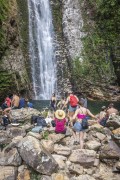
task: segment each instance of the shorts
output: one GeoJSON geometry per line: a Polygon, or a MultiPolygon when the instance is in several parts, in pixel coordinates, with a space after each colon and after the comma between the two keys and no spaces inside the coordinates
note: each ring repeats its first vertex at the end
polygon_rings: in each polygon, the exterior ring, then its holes
{"type": "Polygon", "coordinates": [[[10,109],[18,109],[18,107],[14,106],[10,109]]]}
{"type": "Polygon", "coordinates": [[[77,132],[84,131],[86,129],[83,129],[81,123],[77,121],[77,123],[76,121],[73,127],[73,130],[77,132]]]}
{"type": "Polygon", "coordinates": [[[66,129],[64,129],[64,130],[60,132],[56,131],[54,132],[57,134],[66,134],[66,129]]]}
{"type": "Polygon", "coordinates": [[[71,112],[75,112],[77,108],[77,106],[73,107],[70,105],[69,106],[69,111],[71,112]]]}

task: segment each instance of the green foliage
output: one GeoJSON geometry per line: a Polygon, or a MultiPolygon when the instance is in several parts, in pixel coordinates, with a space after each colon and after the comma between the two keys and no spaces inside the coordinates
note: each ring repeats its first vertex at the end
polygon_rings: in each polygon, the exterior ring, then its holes
{"type": "Polygon", "coordinates": [[[41,179],[41,175],[37,172],[32,169],[31,170],[31,177],[30,175],[31,180],[40,180],[41,179]]]}
{"type": "Polygon", "coordinates": [[[75,60],[74,65],[74,72],[75,77],[82,76],[95,81],[105,81],[103,82],[111,81],[115,75],[114,70],[117,76],[120,76],[119,70],[120,60],[119,42],[120,36],[120,4],[119,0],[84,0],[84,4],[82,10],[82,14],[84,22],[84,24],[83,31],[84,31],[86,35],[82,38],[83,44],[83,50],[81,55],[81,59],[83,59],[83,61],[75,60]],[[114,65],[114,69],[113,68],[114,65]]]}
{"type": "Polygon", "coordinates": [[[43,134],[43,139],[48,140],[49,131],[48,133],[48,131],[44,131],[43,134]]]}
{"type": "Polygon", "coordinates": [[[0,56],[3,54],[6,48],[6,35],[5,32],[6,34],[4,27],[5,20],[7,19],[8,11],[8,1],[6,0],[0,0],[0,56]]]}

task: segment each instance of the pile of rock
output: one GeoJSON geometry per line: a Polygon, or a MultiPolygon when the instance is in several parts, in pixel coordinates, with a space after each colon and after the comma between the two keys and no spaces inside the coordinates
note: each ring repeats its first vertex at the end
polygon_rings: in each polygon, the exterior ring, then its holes
{"type": "Polygon", "coordinates": [[[28,180],[32,179],[31,173],[36,172],[36,176],[38,176],[43,180],[119,180],[120,164],[119,157],[120,159],[120,139],[119,141],[120,133],[120,127],[119,123],[116,130],[116,122],[119,122],[120,122],[120,116],[116,116],[106,122],[108,127],[103,127],[98,124],[91,125],[86,133],[85,142],[85,149],[80,149],[80,145],[74,145],[74,140],[72,134],[72,130],[68,128],[66,136],[62,134],[55,134],[53,128],[45,128],[43,132],[39,133],[34,133],[30,131],[31,126],[29,120],[25,120],[25,123],[18,127],[8,126],[6,131],[2,130],[0,132],[0,143],[1,147],[0,158],[0,180],[28,180]],[[114,129],[112,131],[109,129],[114,129]],[[117,140],[117,142],[113,140],[117,140]]]}

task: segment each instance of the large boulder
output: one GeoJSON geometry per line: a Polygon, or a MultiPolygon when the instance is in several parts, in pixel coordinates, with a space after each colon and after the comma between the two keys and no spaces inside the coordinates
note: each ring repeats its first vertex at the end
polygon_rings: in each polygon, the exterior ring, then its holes
{"type": "Polygon", "coordinates": [[[10,116],[11,120],[17,119],[19,123],[20,122],[23,122],[27,120],[30,120],[32,115],[40,115],[41,114],[40,111],[37,110],[33,108],[21,108],[23,109],[19,109],[11,110],[10,112],[10,116]]]}
{"type": "Polygon", "coordinates": [[[58,163],[59,169],[65,169],[66,165],[65,160],[66,162],[67,158],[63,156],[59,155],[53,154],[53,156],[56,162],[58,163]]]}
{"type": "Polygon", "coordinates": [[[27,164],[35,170],[42,174],[50,175],[57,170],[57,164],[53,157],[52,156],[40,143],[37,139],[31,136],[26,136],[28,137],[23,138],[19,144],[18,145],[18,150],[22,158],[26,163],[27,164]]]}
{"type": "Polygon", "coordinates": [[[0,145],[2,145],[9,144],[12,140],[12,138],[8,137],[7,133],[5,132],[7,131],[0,131],[0,145]]]}
{"type": "Polygon", "coordinates": [[[9,137],[13,138],[19,136],[23,136],[23,138],[26,134],[25,130],[20,127],[12,127],[8,128],[6,132],[8,136],[9,137]]]}
{"type": "Polygon", "coordinates": [[[67,156],[70,155],[71,151],[71,149],[69,147],[56,144],[55,144],[54,149],[54,153],[55,151],[58,155],[59,154],[67,156]]]}
{"type": "Polygon", "coordinates": [[[76,164],[72,163],[68,166],[69,171],[73,174],[75,174],[79,175],[83,174],[83,170],[84,170],[82,166],[80,164],[76,164]]]}
{"type": "Polygon", "coordinates": [[[113,173],[112,171],[112,167],[107,165],[104,163],[105,164],[101,163],[99,166],[99,168],[93,176],[96,178],[94,179],[107,180],[119,180],[120,179],[120,175],[118,174],[113,173]]]}
{"type": "Polygon", "coordinates": [[[16,180],[17,178],[17,168],[12,166],[0,166],[0,180],[16,180]]]}
{"type": "Polygon", "coordinates": [[[60,134],[52,133],[54,134],[49,134],[48,139],[53,141],[54,143],[58,142],[64,138],[66,136],[64,134],[60,134]]]}
{"type": "Polygon", "coordinates": [[[70,161],[74,163],[79,163],[81,165],[89,167],[89,166],[93,166],[94,164],[94,163],[96,156],[96,152],[93,150],[81,149],[77,149],[79,150],[72,150],[72,152],[69,158],[69,162],[70,161]]]}
{"type": "Polygon", "coordinates": [[[0,165],[2,166],[6,166],[10,165],[10,166],[14,165],[12,166],[17,166],[21,165],[22,161],[22,160],[16,148],[11,149],[9,152],[4,151],[0,152],[0,165]]]}
{"type": "Polygon", "coordinates": [[[41,140],[42,138],[42,134],[36,133],[30,131],[30,132],[27,133],[27,136],[31,136],[37,138],[35,139],[41,140]]]}
{"type": "Polygon", "coordinates": [[[41,140],[41,143],[46,150],[47,148],[47,152],[48,150],[51,154],[54,150],[54,145],[53,141],[49,140],[41,140]]]}
{"type": "Polygon", "coordinates": [[[119,159],[120,157],[120,149],[115,142],[111,140],[108,144],[104,144],[101,148],[100,155],[100,159],[119,159]]]}
{"type": "Polygon", "coordinates": [[[86,148],[92,150],[96,150],[96,151],[100,148],[101,144],[100,142],[94,141],[88,141],[86,144],[86,148]]]}
{"type": "Polygon", "coordinates": [[[116,115],[112,116],[108,119],[108,120],[106,124],[107,127],[113,127],[115,129],[120,127],[120,116],[116,115]]]}

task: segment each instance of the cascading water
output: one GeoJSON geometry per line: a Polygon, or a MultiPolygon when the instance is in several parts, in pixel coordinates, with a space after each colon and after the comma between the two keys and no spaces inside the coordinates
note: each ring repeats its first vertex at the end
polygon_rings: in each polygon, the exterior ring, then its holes
{"type": "Polygon", "coordinates": [[[54,53],[53,44],[53,40],[54,34],[52,20],[52,16],[50,8],[49,0],[28,0],[29,18],[29,52],[31,61],[31,65],[33,89],[35,95],[35,99],[43,99],[45,100],[50,99],[51,95],[55,90],[56,86],[56,66],[54,53]]]}

